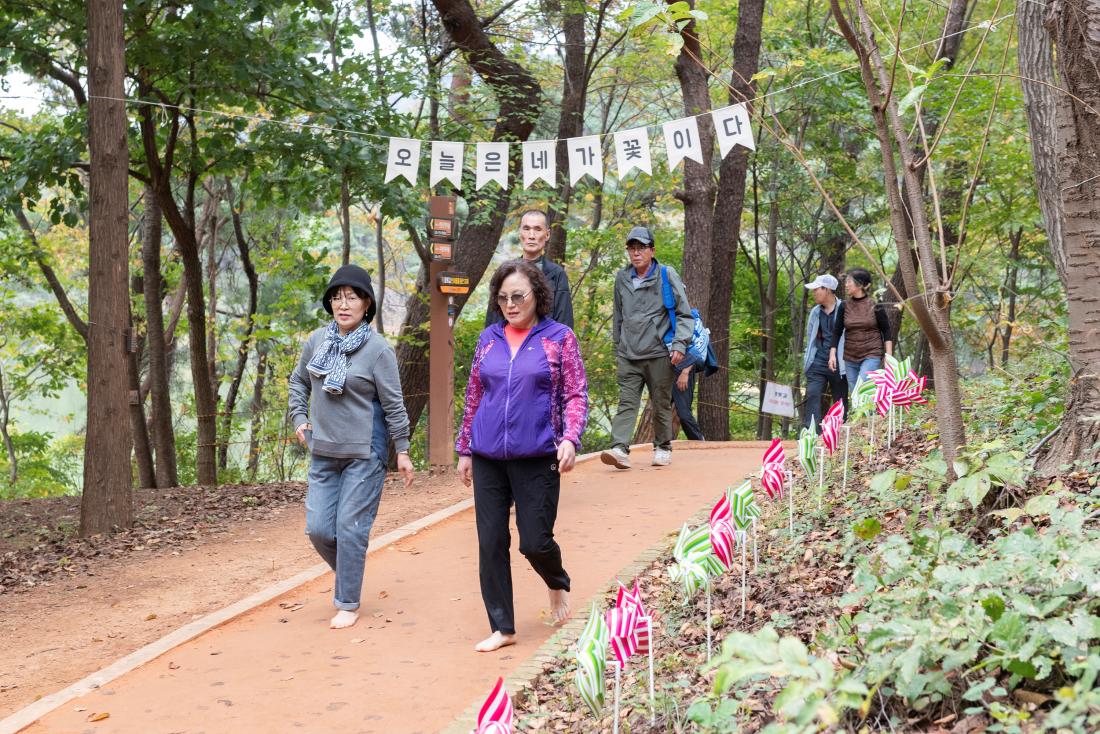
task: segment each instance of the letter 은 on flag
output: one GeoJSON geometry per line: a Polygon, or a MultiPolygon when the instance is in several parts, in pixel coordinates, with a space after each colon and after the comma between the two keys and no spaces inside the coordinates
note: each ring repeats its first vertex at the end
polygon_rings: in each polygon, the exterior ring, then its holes
{"type": "Polygon", "coordinates": [[[411,186],[416,184],[420,155],[421,141],[414,139],[390,137],[389,144],[386,173],[384,183],[388,182],[399,176],[404,176],[411,186]]]}
{"type": "Polygon", "coordinates": [[[496,181],[502,189],[508,189],[509,159],[509,144],[505,142],[478,142],[476,146],[476,160],[475,164],[476,176],[475,188],[479,190],[490,181],[496,181]]]}

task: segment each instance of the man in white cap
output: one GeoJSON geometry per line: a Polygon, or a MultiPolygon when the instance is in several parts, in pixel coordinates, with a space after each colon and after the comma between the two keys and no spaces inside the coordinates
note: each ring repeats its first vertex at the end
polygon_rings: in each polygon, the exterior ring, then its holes
{"type": "MultiPolygon", "coordinates": [[[[846,416],[848,405],[848,386],[843,372],[829,367],[829,353],[833,346],[835,315],[839,300],[836,295],[838,280],[830,274],[822,274],[804,286],[811,291],[815,304],[809,314],[806,331],[807,342],[804,354],[805,398],[803,413],[803,425],[808,426],[812,418],[816,427],[820,431],[822,412],[822,397],[825,385],[829,385],[833,401],[840,399],[844,401],[846,416]]],[[[844,346],[844,334],[836,345],[838,357],[837,364],[843,364],[842,357],[844,346]]]]}

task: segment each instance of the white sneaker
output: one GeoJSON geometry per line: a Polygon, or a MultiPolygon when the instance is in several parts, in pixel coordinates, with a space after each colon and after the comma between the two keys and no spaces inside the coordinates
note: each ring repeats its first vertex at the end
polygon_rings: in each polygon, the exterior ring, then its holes
{"type": "Polygon", "coordinates": [[[654,452],[652,463],[653,466],[668,466],[671,462],[671,450],[657,448],[654,452]]]}
{"type": "Polygon", "coordinates": [[[631,469],[631,464],[630,459],[628,454],[620,448],[614,447],[601,453],[600,458],[602,463],[613,466],[618,469],[631,469]]]}

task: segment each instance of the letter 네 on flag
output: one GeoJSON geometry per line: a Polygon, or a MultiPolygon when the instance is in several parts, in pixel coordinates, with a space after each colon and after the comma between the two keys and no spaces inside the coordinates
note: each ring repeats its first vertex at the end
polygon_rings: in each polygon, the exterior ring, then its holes
{"type": "Polygon", "coordinates": [[[490,181],[496,181],[504,189],[508,189],[509,153],[509,144],[505,142],[479,142],[476,146],[476,189],[480,189],[490,181]]]}
{"type": "Polygon", "coordinates": [[[750,118],[746,107],[742,104],[735,104],[711,112],[715,128],[721,156],[724,158],[735,145],[739,144],[751,150],[755,150],[750,118]]]}
{"type": "Polygon", "coordinates": [[[635,167],[649,175],[652,175],[652,170],[650,146],[647,128],[642,127],[634,129],[615,132],[614,137],[614,143],[618,175],[620,181],[635,167]]]}
{"type": "Polygon", "coordinates": [[[598,183],[603,181],[602,145],[599,136],[586,136],[582,137],[570,138],[566,140],[570,178],[571,185],[576,183],[586,174],[592,176],[598,183]]]}
{"type": "Polygon", "coordinates": [[[668,158],[669,171],[673,170],[684,158],[689,158],[701,164],[704,160],[696,117],[688,117],[663,124],[663,130],[668,158]]]}
{"type": "Polygon", "coordinates": [[[461,181],[464,153],[464,144],[460,142],[432,141],[432,149],[429,185],[433,187],[440,181],[445,179],[450,181],[456,187],[461,187],[461,181]]]}
{"type": "Polygon", "coordinates": [[[530,188],[534,182],[541,179],[552,187],[556,186],[556,139],[547,141],[532,141],[523,143],[523,168],[524,188],[530,188]]]}
{"type": "Polygon", "coordinates": [[[386,173],[384,180],[385,184],[399,176],[404,176],[411,185],[415,185],[417,177],[420,154],[421,141],[413,139],[390,137],[386,173]]]}

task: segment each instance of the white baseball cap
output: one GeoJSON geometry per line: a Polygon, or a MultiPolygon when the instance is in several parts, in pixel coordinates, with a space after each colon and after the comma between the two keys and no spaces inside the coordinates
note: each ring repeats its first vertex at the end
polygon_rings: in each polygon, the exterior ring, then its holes
{"type": "Polygon", "coordinates": [[[819,287],[824,287],[835,292],[838,286],[838,282],[836,278],[829,274],[823,274],[816,277],[812,282],[805,284],[805,288],[810,289],[815,289],[819,287]]]}

